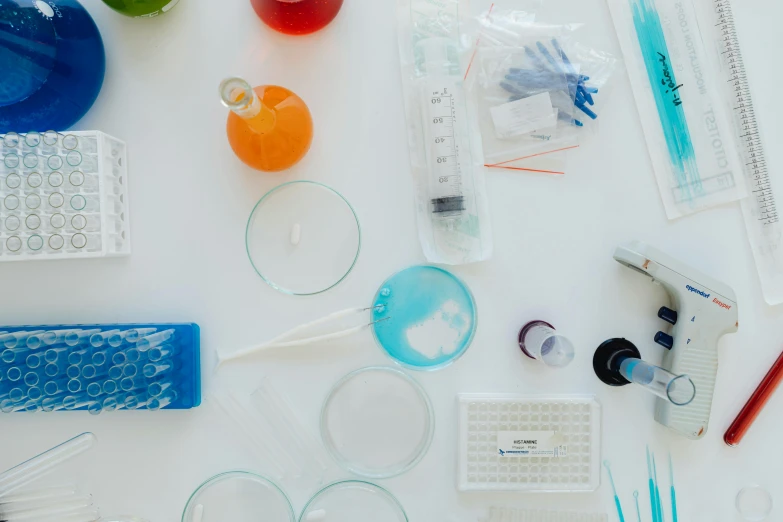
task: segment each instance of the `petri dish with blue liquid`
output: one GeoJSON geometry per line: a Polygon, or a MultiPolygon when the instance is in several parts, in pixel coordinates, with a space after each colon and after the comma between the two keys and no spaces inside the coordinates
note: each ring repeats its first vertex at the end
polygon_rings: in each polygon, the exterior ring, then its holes
{"type": "Polygon", "coordinates": [[[472,294],[464,282],[447,270],[430,265],[416,265],[395,273],[381,285],[373,300],[374,314],[373,334],[376,340],[389,356],[403,366],[415,370],[435,370],[447,366],[463,355],[472,342],[477,324],[476,304],[472,294]]]}

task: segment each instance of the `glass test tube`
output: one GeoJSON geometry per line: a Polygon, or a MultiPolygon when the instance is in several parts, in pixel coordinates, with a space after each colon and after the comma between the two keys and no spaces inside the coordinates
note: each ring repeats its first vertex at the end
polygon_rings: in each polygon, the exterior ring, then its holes
{"type": "Polygon", "coordinates": [[[695,396],[696,392],[695,385],[688,375],[675,375],[662,368],[651,365],[639,359],[629,357],[624,359],[620,363],[620,373],[629,381],[641,385],[659,397],[669,401],[674,405],[683,406],[689,404],[695,396]]]}
{"type": "Polygon", "coordinates": [[[116,380],[120,380],[123,376],[123,369],[125,365],[117,365],[110,367],[108,371],[108,375],[109,379],[116,380]]]}
{"type": "Polygon", "coordinates": [[[67,384],[70,379],[57,379],[55,380],[50,380],[44,383],[43,389],[45,394],[48,396],[54,396],[64,392],[67,390],[67,384]]]}
{"type": "Polygon", "coordinates": [[[67,335],[76,332],[82,331],[78,329],[65,329],[61,330],[48,331],[42,334],[41,338],[46,346],[52,346],[64,342],[67,335]]]}
{"type": "Polygon", "coordinates": [[[97,440],[93,434],[88,432],[67,441],[0,474],[0,498],[12,491],[21,487],[51,470],[57,466],[94,446],[97,440]]]}
{"type": "Polygon", "coordinates": [[[1,339],[5,348],[9,349],[20,348],[26,347],[27,338],[33,335],[44,333],[41,329],[37,331],[23,331],[15,332],[3,335],[1,339]]]}
{"type": "Polygon", "coordinates": [[[25,361],[26,365],[29,369],[36,369],[40,367],[44,360],[43,355],[38,353],[32,353],[26,357],[25,361]]]}
{"type": "Polygon", "coordinates": [[[139,389],[146,388],[147,384],[146,380],[142,377],[138,376],[139,377],[124,377],[120,382],[120,386],[123,391],[128,392],[139,389]]]}
{"type": "Polygon", "coordinates": [[[154,382],[150,384],[147,389],[148,395],[151,397],[159,397],[163,395],[167,391],[173,388],[173,382],[169,381],[161,381],[159,382],[154,382]]]}
{"type": "Polygon", "coordinates": [[[152,378],[158,376],[167,374],[174,370],[174,364],[171,362],[166,362],[162,363],[149,363],[144,365],[143,370],[143,375],[147,378],[152,378]]]}
{"type": "Polygon", "coordinates": [[[61,354],[66,354],[70,348],[66,347],[55,347],[53,348],[48,348],[44,353],[44,360],[49,363],[57,363],[60,358],[61,354]]]}
{"type": "Polygon", "coordinates": [[[126,339],[128,342],[135,343],[139,341],[143,337],[153,333],[158,330],[155,328],[139,328],[137,329],[131,329],[126,332],[126,339]]]}
{"type": "Polygon", "coordinates": [[[152,397],[148,400],[147,405],[147,409],[155,411],[164,408],[174,402],[177,398],[177,394],[175,390],[171,389],[156,397],[152,397]]]}
{"type": "Polygon", "coordinates": [[[113,334],[119,333],[119,329],[116,329],[103,332],[99,332],[92,335],[89,340],[90,344],[95,348],[99,348],[103,346],[113,334]]]}
{"type": "Polygon", "coordinates": [[[86,363],[89,355],[87,349],[80,349],[69,352],[67,360],[69,365],[77,366],[86,363]]]}
{"type": "Polygon", "coordinates": [[[174,356],[180,352],[178,345],[166,344],[164,345],[158,346],[151,348],[148,352],[148,360],[152,362],[158,362],[162,360],[170,358],[174,356]]]}
{"type": "Polygon", "coordinates": [[[65,497],[75,495],[77,490],[75,485],[65,485],[61,486],[51,486],[23,492],[6,495],[0,500],[0,504],[6,504],[14,502],[21,502],[43,500],[65,497]]]}
{"type": "Polygon", "coordinates": [[[49,363],[44,367],[44,372],[47,377],[56,377],[60,370],[58,365],[55,363],[49,363]]]}

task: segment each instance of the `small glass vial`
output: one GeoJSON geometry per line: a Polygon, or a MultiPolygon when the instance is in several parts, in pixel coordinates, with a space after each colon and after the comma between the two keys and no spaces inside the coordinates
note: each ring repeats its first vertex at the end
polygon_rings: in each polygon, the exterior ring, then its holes
{"type": "Polygon", "coordinates": [[[571,363],[574,358],[574,346],[565,336],[558,334],[552,325],[544,321],[530,321],[520,330],[518,338],[519,347],[526,356],[542,362],[548,366],[561,368],[571,363]]]}

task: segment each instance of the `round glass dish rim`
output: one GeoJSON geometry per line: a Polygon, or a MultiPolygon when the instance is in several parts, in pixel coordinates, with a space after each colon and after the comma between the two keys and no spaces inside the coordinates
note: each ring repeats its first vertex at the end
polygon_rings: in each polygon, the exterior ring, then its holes
{"type": "Polygon", "coordinates": [[[414,378],[398,368],[387,366],[369,366],[354,370],[344,376],[335,383],[330,390],[321,408],[320,425],[321,438],[324,446],[332,457],[345,469],[362,477],[372,479],[383,479],[396,477],[408,471],[414,467],[423,459],[430,447],[434,436],[435,426],[435,420],[434,409],[428,395],[424,389],[414,378]],[[390,472],[380,473],[368,473],[365,469],[358,468],[342,457],[335,447],[327,433],[326,424],[326,414],[327,408],[336,391],[353,378],[360,374],[369,371],[381,371],[398,375],[411,384],[423,401],[426,407],[428,424],[427,433],[420,448],[415,457],[403,466],[390,472]]]}
{"type": "Polygon", "coordinates": [[[186,514],[190,505],[194,498],[200,491],[213,483],[218,482],[219,480],[233,475],[260,479],[270,485],[281,494],[287,503],[289,514],[289,518],[291,522],[296,522],[297,518],[293,509],[290,499],[282,488],[269,478],[254,472],[246,470],[228,470],[214,475],[203,482],[195,489],[188,499],[183,510],[181,518],[181,522],[190,522],[185,519],[186,514]]]}
{"type": "Polygon", "coordinates": [[[406,512],[403,506],[397,498],[397,497],[385,488],[374,483],[363,480],[353,479],[347,479],[334,482],[323,487],[310,498],[305,505],[298,519],[298,522],[303,522],[308,509],[321,495],[329,490],[343,485],[350,484],[368,485],[378,489],[390,499],[397,506],[404,517],[405,521],[409,520],[406,512]]]}
{"type": "Polygon", "coordinates": [[[397,359],[390,354],[378,339],[374,325],[371,329],[373,337],[377,345],[393,362],[406,369],[423,372],[436,371],[445,368],[459,360],[468,350],[474,339],[479,320],[478,310],[474,296],[469,286],[459,277],[452,272],[435,265],[429,264],[416,264],[399,270],[385,279],[376,293],[371,306],[377,302],[381,291],[389,280],[401,273],[412,268],[419,267],[433,268],[445,273],[457,280],[467,292],[473,306],[474,316],[473,324],[469,338],[464,349],[457,355],[439,364],[425,367],[416,366],[397,359]]]}
{"type": "Polygon", "coordinates": [[[253,208],[247,221],[245,239],[246,251],[252,267],[259,277],[271,287],[279,292],[290,295],[299,296],[303,296],[316,295],[327,291],[341,283],[352,271],[356,264],[361,251],[362,241],[361,225],[357,213],[351,204],[341,193],[329,186],[319,182],[310,180],[293,180],[281,184],[271,189],[259,199],[253,208]],[[284,288],[262,274],[253,261],[249,245],[249,234],[253,217],[259,206],[269,197],[274,193],[283,188],[295,184],[308,184],[318,186],[327,190],[333,193],[341,199],[347,206],[351,212],[356,223],[358,235],[358,243],[356,253],[350,266],[345,273],[338,280],[328,287],[312,292],[297,292],[284,288]]]}

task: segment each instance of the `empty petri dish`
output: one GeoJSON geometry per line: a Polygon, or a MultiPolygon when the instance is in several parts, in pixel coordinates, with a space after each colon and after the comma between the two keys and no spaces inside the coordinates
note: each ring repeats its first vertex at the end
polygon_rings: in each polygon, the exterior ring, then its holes
{"type": "Polygon", "coordinates": [[[369,520],[376,522],[407,522],[408,518],[400,502],[390,493],[380,486],[367,482],[351,480],[335,483],[325,487],[313,496],[302,511],[299,522],[313,522],[321,520],[333,520],[343,522],[365,522],[369,520]]]}
{"type": "Polygon", "coordinates": [[[264,477],[247,471],[228,471],[212,477],[198,487],[190,497],[182,513],[182,522],[192,522],[196,520],[203,522],[256,522],[260,520],[267,522],[294,522],[295,517],[291,503],[283,491],[276,484],[264,477]]]}
{"type": "Polygon", "coordinates": [[[740,490],[735,501],[736,508],[744,520],[755,522],[759,522],[765,520],[773,509],[773,500],[769,492],[761,486],[755,485],[751,485],[740,490]]]}
{"type": "Polygon", "coordinates": [[[429,449],[434,431],[434,415],[430,401],[422,387],[408,375],[399,369],[386,367],[368,367],[351,372],[334,385],[323,406],[321,417],[321,435],[327,450],[344,469],[361,476],[371,478],[387,478],[401,474],[415,466],[429,449]]]}
{"type": "Polygon", "coordinates": [[[372,328],[376,341],[395,361],[409,368],[419,370],[434,370],[447,366],[463,354],[472,342],[477,324],[477,317],[475,301],[470,291],[464,283],[450,272],[434,266],[421,265],[407,268],[389,277],[378,290],[373,301],[375,323],[372,328]]]}
{"type": "Polygon", "coordinates": [[[259,200],[249,218],[246,230],[246,247],[252,265],[261,278],[276,290],[293,295],[311,295],[326,291],[339,283],[350,273],[359,255],[361,238],[359,221],[352,207],[344,197],[330,187],[312,181],[294,181],[275,187],[259,200]]]}

